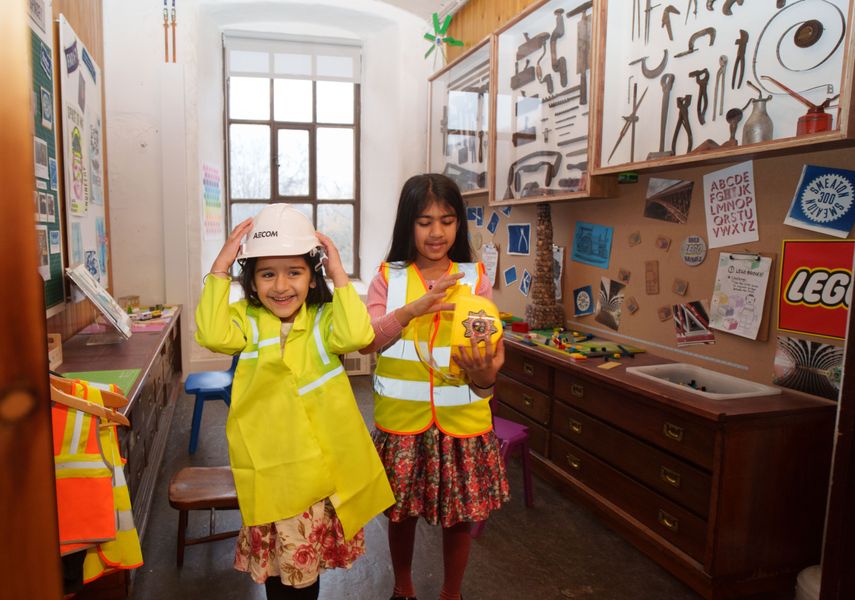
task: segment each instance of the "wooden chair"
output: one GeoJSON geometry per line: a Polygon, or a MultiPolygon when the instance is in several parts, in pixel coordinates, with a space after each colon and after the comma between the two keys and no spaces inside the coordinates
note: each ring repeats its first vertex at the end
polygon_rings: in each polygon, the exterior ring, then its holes
{"type": "Polygon", "coordinates": [[[239,508],[233,477],[229,467],[186,467],[177,472],[170,481],[168,491],[169,505],[180,511],[177,536],[177,566],[181,567],[183,563],[185,546],[215,541],[237,536],[238,530],[215,534],[215,510],[235,510],[239,508]],[[186,533],[188,522],[188,516],[190,510],[210,510],[209,536],[188,539],[186,533]]]}

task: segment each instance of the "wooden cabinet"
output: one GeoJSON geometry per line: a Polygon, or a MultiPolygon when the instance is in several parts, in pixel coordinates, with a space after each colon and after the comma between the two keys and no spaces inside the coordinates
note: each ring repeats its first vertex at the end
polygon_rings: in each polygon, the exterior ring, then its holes
{"type": "Polygon", "coordinates": [[[646,354],[623,360],[624,365],[607,371],[595,368],[599,361],[572,362],[558,353],[531,347],[506,337],[506,362],[497,384],[498,414],[530,426],[535,470],[577,500],[585,502],[631,542],[706,598],[738,598],[760,593],[792,593],[796,575],[804,567],[819,562],[836,404],[784,391],[783,395],[724,401],[707,400],[626,374],[623,366],[669,362],[646,354]]]}
{"type": "MultiPolygon", "coordinates": [[[[136,333],[128,340],[118,344],[87,346],[87,335],[76,335],[63,345],[64,358],[61,371],[69,372],[139,368],[140,373],[128,394],[129,404],[120,411],[130,420],[130,427],[119,427],[119,442],[122,455],[127,461],[124,469],[133,508],[134,521],[141,540],[145,534],[156,480],[164,452],[177,398],[181,389],[181,368],[180,307],[171,322],[160,332],[136,333]]],[[[125,572],[116,572],[88,585],[76,598],[123,598],[128,587],[125,572]]]]}

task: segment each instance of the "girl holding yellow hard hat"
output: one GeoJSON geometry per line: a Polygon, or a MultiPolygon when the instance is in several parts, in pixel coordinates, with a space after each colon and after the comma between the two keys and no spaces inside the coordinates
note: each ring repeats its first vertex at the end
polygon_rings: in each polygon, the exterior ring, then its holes
{"type": "Polygon", "coordinates": [[[472,261],[463,200],[455,183],[441,174],[412,176],[402,187],[390,252],[369,287],[368,308],[376,336],[374,342],[361,352],[379,352],[374,378],[375,424],[374,440],[397,500],[386,513],[389,518],[389,542],[395,579],[392,600],[416,598],[410,569],[418,517],[443,528],[444,579],[440,600],[458,600],[470,549],[472,524],[483,520],[509,499],[507,480],[493,428],[490,401],[497,374],[505,359],[498,311],[490,301],[492,289],[481,263],[472,261]]]}
{"type": "Polygon", "coordinates": [[[265,586],[268,599],[316,600],[319,592],[319,574],[328,568],[349,567],[364,551],[363,525],[394,502],[384,469],[375,451],[339,356],[369,344],[374,336],[367,311],[350,283],[332,239],[318,232],[302,213],[285,204],[272,204],[234,229],[211,267],[196,314],[196,340],[205,348],[239,357],[232,386],[231,402],[226,428],[230,461],[243,522],[236,550],[235,567],[265,586]],[[236,257],[242,267],[240,279],[245,298],[229,305],[230,269],[236,257]],[[334,284],[334,293],[326,285],[322,266],[334,284]]]}

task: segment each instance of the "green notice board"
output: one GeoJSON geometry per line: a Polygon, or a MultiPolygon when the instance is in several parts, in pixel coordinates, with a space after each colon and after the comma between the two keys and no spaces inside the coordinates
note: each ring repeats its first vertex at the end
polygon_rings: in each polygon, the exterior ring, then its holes
{"type": "Polygon", "coordinates": [[[56,129],[59,123],[54,114],[55,100],[55,88],[53,74],[52,32],[48,28],[46,33],[31,28],[32,68],[33,81],[32,86],[33,99],[35,175],[33,205],[39,253],[39,272],[44,281],[45,303],[47,309],[65,301],[63,273],[63,242],[61,228],[56,140],[56,129]]]}
{"type": "Polygon", "coordinates": [[[64,377],[72,379],[78,379],[100,383],[118,385],[124,395],[128,394],[139,376],[140,369],[127,369],[123,370],[87,371],[81,372],[71,372],[61,373],[64,377]]]}

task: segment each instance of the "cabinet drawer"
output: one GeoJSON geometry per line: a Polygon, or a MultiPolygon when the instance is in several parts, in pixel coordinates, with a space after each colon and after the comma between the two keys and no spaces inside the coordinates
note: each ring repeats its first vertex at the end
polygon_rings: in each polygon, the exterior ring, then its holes
{"type": "Polygon", "coordinates": [[[553,433],[550,442],[550,459],[561,469],[639,521],[657,535],[673,544],[697,560],[703,563],[707,523],[678,505],[642,486],[579,447],[571,444],[553,433]]]}
{"type": "Polygon", "coordinates": [[[570,405],[624,430],[634,434],[655,445],[684,458],[711,471],[713,464],[713,455],[715,440],[715,429],[711,424],[692,419],[678,412],[650,405],[627,392],[562,371],[557,371],[555,377],[556,396],[570,405]]]}
{"type": "Polygon", "coordinates": [[[548,395],[518,381],[500,373],[498,377],[495,391],[496,399],[510,406],[524,415],[543,425],[548,425],[550,413],[550,399],[548,395]]]}
{"type": "Polygon", "coordinates": [[[496,408],[495,415],[502,418],[519,423],[528,427],[529,433],[529,449],[543,456],[547,456],[548,430],[543,426],[537,423],[501,402],[495,402],[496,408]]]}
{"type": "Polygon", "coordinates": [[[553,368],[512,349],[506,349],[505,361],[501,371],[508,375],[548,394],[552,391],[552,386],[553,368]]]}
{"type": "Polygon", "coordinates": [[[556,400],[553,410],[551,430],[572,443],[585,449],[617,469],[704,518],[708,517],[711,486],[711,475],[602,422],[556,400]]]}

